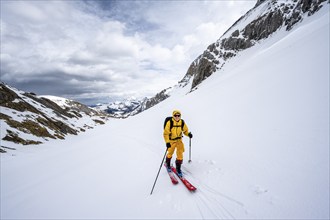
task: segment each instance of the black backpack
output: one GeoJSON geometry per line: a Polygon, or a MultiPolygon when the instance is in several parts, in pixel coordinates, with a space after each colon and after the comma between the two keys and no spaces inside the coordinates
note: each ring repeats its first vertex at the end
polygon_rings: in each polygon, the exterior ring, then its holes
{"type": "MultiPolygon", "coordinates": [[[[168,121],[170,121],[170,131],[172,129],[174,125],[173,126],[173,121],[171,119],[173,118],[170,116],[168,117],[166,117],[164,123],[164,130],[165,128],[165,127],[168,121]]],[[[181,128],[183,131],[183,128],[185,123],[183,119],[181,119],[182,121],[181,128]]],[[[177,127],[179,126],[174,126],[177,127]]]]}

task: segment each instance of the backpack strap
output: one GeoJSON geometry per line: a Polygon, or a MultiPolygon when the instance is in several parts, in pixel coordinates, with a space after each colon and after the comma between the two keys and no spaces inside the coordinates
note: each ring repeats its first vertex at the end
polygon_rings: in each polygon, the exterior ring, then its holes
{"type": "MultiPolygon", "coordinates": [[[[182,121],[181,126],[173,126],[176,127],[181,127],[182,131],[185,123],[183,119],[180,120],[182,121]]],[[[172,129],[173,125],[173,121],[171,119],[171,125],[170,129],[172,129]]]]}
{"type": "Polygon", "coordinates": [[[171,117],[170,122],[170,132],[173,127],[173,121],[171,117]]]}

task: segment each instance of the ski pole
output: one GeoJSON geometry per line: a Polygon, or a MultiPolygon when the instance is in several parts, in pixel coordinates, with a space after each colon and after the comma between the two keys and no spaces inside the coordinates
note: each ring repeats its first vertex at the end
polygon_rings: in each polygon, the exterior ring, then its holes
{"type": "Polygon", "coordinates": [[[163,164],[163,162],[165,158],[167,152],[167,148],[164,155],[164,156],[160,165],[159,171],[158,172],[154,183],[150,194],[151,196],[153,191],[158,178],[161,168],[163,164]]]}
{"type": "Polygon", "coordinates": [[[192,162],[191,157],[191,138],[189,138],[189,158],[188,163],[191,163],[192,162]]]}

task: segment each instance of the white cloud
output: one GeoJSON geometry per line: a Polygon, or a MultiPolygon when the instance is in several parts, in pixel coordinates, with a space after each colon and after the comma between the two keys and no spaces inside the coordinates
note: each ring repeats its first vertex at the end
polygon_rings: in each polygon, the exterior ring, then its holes
{"type": "Polygon", "coordinates": [[[61,95],[67,95],[81,99],[85,96],[100,96],[108,97],[135,94],[150,96],[175,83],[183,77],[192,61],[205,50],[207,46],[217,40],[242,14],[253,6],[254,2],[240,1],[142,1],[7,1],[1,1],[1,80],[26,90],[53,95],[54,90],[59,93],[59,86],[67,92],[61,95]],[[47,80],[49,90],[42,86],[36,86],[47,80]]]}

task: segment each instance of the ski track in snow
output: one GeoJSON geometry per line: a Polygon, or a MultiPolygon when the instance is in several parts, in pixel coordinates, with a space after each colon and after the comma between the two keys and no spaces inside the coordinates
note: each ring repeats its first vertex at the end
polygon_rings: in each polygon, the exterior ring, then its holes
{"type": "Polygon", "coordinates": [[[195,202],[200,214],[202,219],[236,219],[233,213],[232,208],[238,209],[242,212],[246,214],[248,213],[245,208],[243,203],[229,196],[222,193],[216,189],[210,186],[203,181],[203,179],[199,178],[183,166],[182,168],[184,173],[187,179],[198,189],[193,193],[195,197],[193,198],[195,202]]]}

